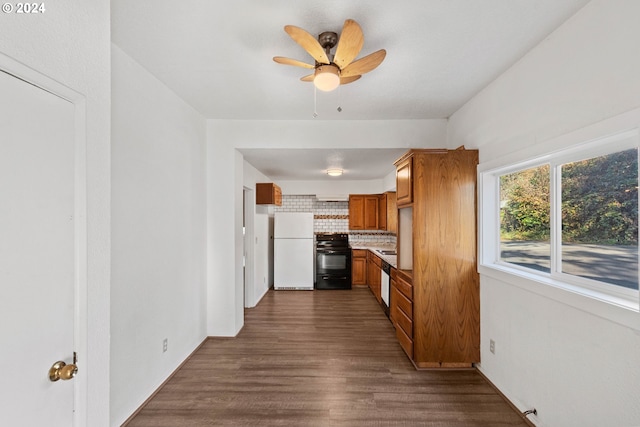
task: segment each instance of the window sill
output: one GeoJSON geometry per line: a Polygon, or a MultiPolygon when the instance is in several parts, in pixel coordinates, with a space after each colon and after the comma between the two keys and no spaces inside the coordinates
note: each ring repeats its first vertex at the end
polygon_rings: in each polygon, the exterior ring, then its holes
{"type": "Polygon", "coordinates": [[[611,321],[636,330],[640,332],[640,309],[638,300],[632,301],[612,296],[555,280],[544,276],[513,268],[505,264],[483,264],[478,267],[479,273],[508,284],[564,304],[585,312],[611,321]]]}

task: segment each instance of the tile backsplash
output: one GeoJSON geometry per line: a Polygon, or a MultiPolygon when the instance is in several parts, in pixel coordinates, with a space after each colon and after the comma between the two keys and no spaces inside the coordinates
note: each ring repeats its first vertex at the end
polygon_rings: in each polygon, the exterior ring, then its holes
{"type": "MultiPolygon", "coordinates": [[[[275,212],[314,212],[316,202],[316,198],[311,195],[282,195],[282,206],[275,206],[275,212]]],[[[339,202],[344,203],[348,211],[348,202],[339,202]]]]}
{"type": "Polygon", "coordinates": [[[312,212],[314,215],[314,233],[348,233],[350,242],[354,243],[395,245],[396,241],[396,235],[385,231],[369,230],[365,231],[359,230],[349,230],[349,205],[347,201],[330,202],[324,201],[318,201],[314,195],[282,195],[282,206],[275,206],[275,212],[312,212]]]}

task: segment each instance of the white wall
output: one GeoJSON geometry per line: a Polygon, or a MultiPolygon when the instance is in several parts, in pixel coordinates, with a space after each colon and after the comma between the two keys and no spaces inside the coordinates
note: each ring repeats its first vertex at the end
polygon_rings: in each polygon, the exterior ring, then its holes
{"type": "Polygon", "coordinates": [[[110,257],[109,225],[110,219],[110,171],[109,167],[110,133],[110,54],[109,1],[69,0],[52,4],[46,3],[46,13],[39,15],[2,14],[0,28],[0,52],[53,79],[83,95],[86,101],[87,184],[88,259],[87,270],[88,274],[87,311],[88,352],[80,361],[80,374],[90,378],[88,396],[84,396],[87,402],[86,425],[98,427],[109,425],[109,304],[110,257]]]}
{"type": "Polygon", "coordinates": [[[454,148],[463,144],[470,148],[480,148],[481,161],[489,160],[616,115],[637,107],[640,96],[640,84],[638,80],[638,28],[632,24],[634,9],[640,6],[636,0],[618,0],[611,2],[598,0],[590,3],[452,116],[449,123],[447,147],[454,148]]]}
{"type": "Polygon", "coordinates": [[[201,116],[119,48],[113,44],[112,53],[112,275],[111,312],[111,425],[121,425],[206,337],[205,276],[206,267],[205,172],[205,121],[201,116]],[[168,341],[167,353],[162,351],[165,337],[168,341]]]}
{"type": "MultiPolygon", "coordinates": [[[[521,410],[536,407],[539,416],[529,418],[544,426],[640,426],[640,406],[637,402],[640,394],[640,330],[611,321],[577,308],[581,304],[566,304],[573,299],[584,297],[568,295],[558,299],[516,286],[516,278],[499,279],[482,274],[481,279],[481,369],[521,410]],[[496,341],[495,355],[488,352],[489,338],[496,341]]],[[[496,162],[508,153],[512,158],[528,151],[530,146],[621,114],[640,107],[640,27],[636,19],[640,14],[640,2],[633,0],[594,0],[451,117],[448,130],[448,147],[453,148],[463,144],[470,148],[480,148],[481,163],[496,162]]]]}
{"type": "Polygon", "coordinates": [[[211,336],[235,336],[243,326],[244,312],[242,266],[243,238],[242,234],[243,214],[243,160],[241,155],[217,128],[214,121],[208,120],[207,125],[207,268],[207,334],[211,336]]]}
{"type": "Polygon", "coordinates": [[[383,192],[390,191],[396,191],[396,172],[395,170],[391,172],[388,175],[383,178],[383,192]]]}

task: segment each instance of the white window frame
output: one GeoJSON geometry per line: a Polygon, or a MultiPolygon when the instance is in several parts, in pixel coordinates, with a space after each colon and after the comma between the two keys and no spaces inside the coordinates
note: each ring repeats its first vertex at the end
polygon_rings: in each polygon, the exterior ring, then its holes
{"type": "Polygon", "coordinates": [[[552,140],[490,162],[481,163],[478,168],[479,210],[479,272],[483,274],[557,300],[640,330],[640,295],[638,291],[561,272],[562,237],[561,232],[561,203],[556,203],[560,198],[560,165],[640,147],[640,131],[638,125],[624,130],[598,127],[590,130],[584,130],[552,140]],[[544,165],[550,165],[550,206],[551,266],[550,273],[539,271],[500,260],[500,176],[544,165]]]}

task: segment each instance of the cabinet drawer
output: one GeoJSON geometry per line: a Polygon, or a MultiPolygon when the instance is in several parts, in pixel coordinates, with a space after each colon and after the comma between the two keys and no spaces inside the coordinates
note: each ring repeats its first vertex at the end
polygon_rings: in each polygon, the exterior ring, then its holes
{"type": "Polygon", "coordinates": [[[395,312],[394,320],[395,320],[397,326],[404,331],[407,336],[412,337],[413,335],[413,322],[402,310],[398,309],[395,312]]]}
{"type": "Polygon", "coordinates": [[[413,358],[413,340],[400,328],[396,328],[396,336],[400,344],[403,349],[412,360],[413,358]]]}
{"type": "Polygon", "coordinates": [[[380,268],[382,268],[382,262],[380,258],[376,255],[371,252],[369,252],[369,258],[371,262],[372,262],[380,268]]]}
{"type": "Polygon", "coordinates": [[[399,292],[401,293],[411,301],[413,301],[413,286],[408,282],[404,280],[402,276],[398,275],[396,277],[396,285],[398,289],[399,292]]]}
{"type": "Polygon", "coordinates": [[[399,310],[400,310],[412,321],[413,315],[412,302],[407,298],[394,286],[392,290],[392,305],[397,306],[399,310]]]}
{"type": "Polygon", "coordinates": [[[367,254],[368,251],[365,249],[353,249],[352,252],[352,257],[355,258],[366,258],[367,254]]]}

